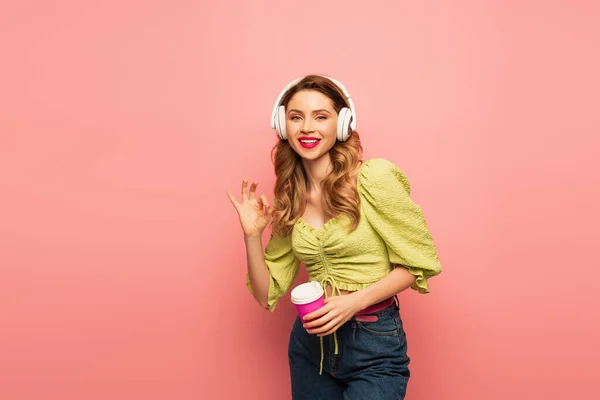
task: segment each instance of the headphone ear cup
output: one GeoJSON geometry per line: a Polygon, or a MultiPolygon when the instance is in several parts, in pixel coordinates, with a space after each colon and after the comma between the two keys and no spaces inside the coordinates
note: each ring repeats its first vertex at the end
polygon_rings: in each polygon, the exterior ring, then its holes
{"type": "Polygon", "coordinates": [[[344,125],[342,131],[342,141],[344,142],[348,140],[351,135],[352,132],[351,127],[351,122],[353,118],[353,114],[351,110],[348,110],[344,121],[344,125]]]}
{"type": "Polygon", "coordinates": [[[274,124],[274,128],[279,138],[282,139],[281,136],[280,130],[279,128],[279,124],[278,113],[276,112],[274,116],[273,122],[274,124]]]}
{"type": "Polygon", "coordinates": [[[281,139],[283,140],[287,140],[286,122],[285,119],[285,108],[283,105],[279,107],[277,114],[276,120],[277,130],[281,139]]]}
{"type": "Polygon", "coordinates": [[[350,125],[352,118],[352,113],[350,109],[343,107],[338,114],[337,135],[337,139],[342,142],[344,142],[349,138],[350,134],[350,125]]]}
{"type": "Polygon", "coordinates": [[[279,109],[277,107],[277,111],[275,112],[274,119],[274,128],[276,131],[279,138],[282,139],[280,130],[279,125],[279,118],[278,113],[279,109]]]}

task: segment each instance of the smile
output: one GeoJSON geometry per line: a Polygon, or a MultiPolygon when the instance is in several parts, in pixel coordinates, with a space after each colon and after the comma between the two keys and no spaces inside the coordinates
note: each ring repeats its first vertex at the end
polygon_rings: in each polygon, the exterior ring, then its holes
{"type": "Polygon", "coordinates": [[[321,140],[320,139],[310,138],[300,138],[299,141],[302,147],[305,148],[313,148],[317,146],[321,140]]]}

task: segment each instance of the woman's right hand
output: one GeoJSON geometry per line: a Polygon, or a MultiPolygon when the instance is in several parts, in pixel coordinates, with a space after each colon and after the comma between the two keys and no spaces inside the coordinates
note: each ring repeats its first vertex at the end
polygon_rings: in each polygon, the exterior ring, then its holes
{"type": "Polygon", "coordinates": [[[251,185],[248,194],[248,180],[244,179],[242,183],[242,203],[238,202],[228,189],[227,192],[230,200],[238,213],[242,228],[246,237],[256,236],[260,237],[262,233],[272,216],[272,210],[264,194],[257,198],[255,193],[258,182],[254,181],[251,185]]]}

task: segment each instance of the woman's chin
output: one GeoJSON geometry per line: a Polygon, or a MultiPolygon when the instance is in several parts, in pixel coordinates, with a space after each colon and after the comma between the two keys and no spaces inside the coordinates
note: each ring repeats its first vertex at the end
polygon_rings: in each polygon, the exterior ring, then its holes
{"type": "Polygon", "coordinates": [[[328,149],[324,151],[323,148],[306,149],[304,148],[296,148],[295,151],[302,159],[312,161],[317,160],[324,156],[324,155],[328,154],[330,149],[328,149]]]}

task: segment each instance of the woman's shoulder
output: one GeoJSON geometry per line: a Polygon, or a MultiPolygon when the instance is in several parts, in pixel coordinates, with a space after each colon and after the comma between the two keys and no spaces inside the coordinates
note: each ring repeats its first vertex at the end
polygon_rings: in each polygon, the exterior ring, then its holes
{"type": "Polygon", "coordinates": [[[393,162],[384,158],[371,158],[371,159],[364,161],[360,169],[359,178],[359,184],[368,188],[374,188],[389,189],[389,185],[395,185],[400,184],[403,186],[407,193],[410,193],[410,184],[408,178],[400,168],[393,162]]]}
{"type": "Polygon", "coordinates": [[[371,173],[379,173],[383,172],[388,171],[394,168],[399,168],[393,162],[389,160],[384,158],[379,157],[377,158],[372,158],[364,161],[361,170],[367,170],[371,173]]]}

